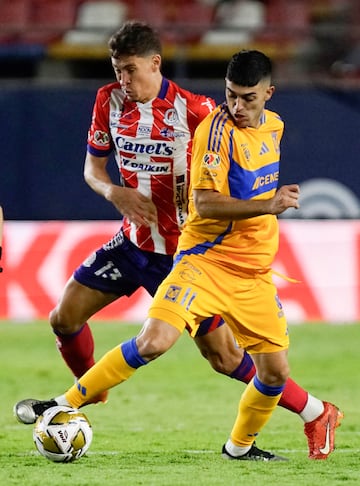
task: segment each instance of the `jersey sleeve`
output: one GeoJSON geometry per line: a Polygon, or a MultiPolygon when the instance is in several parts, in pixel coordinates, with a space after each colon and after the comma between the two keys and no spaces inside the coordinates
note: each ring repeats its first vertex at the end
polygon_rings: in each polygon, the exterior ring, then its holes
{"type": "Polygon", "coordinates": [[[198,127],[195,133],[193,144],[193,151],[191,165],[191,185],[192,189],[209,189],[224,193],[228,192],[227,185],[229,166],[229,156],[227,140],[228,136],[226,132],[219,133],[219,129],[213,130],[217,123],[218,116],[208,116],[198,127]]]}
{"type": "Polygon", "coordinates": [[[215,101],[212,98],[201,95],[192,94],[188,98],[187,104],[188,106],[188,123],[192,136],[193,136],[196,129],[201,121],[207,117],[214,109],[216,105],[215,101]]]}
{"type": "Polygon", "coordinates": [[[109,118],[110,96],[109,92],[103,88],[100,88],[97,93],[93,109],[91,125],[88,132],[87,149],[90,154],[100,157],[107,157],[113,150],[112,142],[109,123],[109,118]]]}

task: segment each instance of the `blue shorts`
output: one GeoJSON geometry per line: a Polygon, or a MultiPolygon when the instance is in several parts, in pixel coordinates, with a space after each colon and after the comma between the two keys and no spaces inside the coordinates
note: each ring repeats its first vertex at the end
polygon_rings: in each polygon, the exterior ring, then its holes
{"type": "Polygon", "coordinates": [[[173,257],[169,255],[165,255],[141,250],[126,238],[121,231],[107,243],[88,257],[74,272],[74,276],[75,280],[87,287],[99,290],[106,293],[112,293],[116,294],[120,297],[125,295],[130,296],[139,288],[144,287],[152,297],[160,284],[170,271],[173,263],[173,257]]]}
{"type": "MultiPolygon", "coordinates": [[[[126,238],[121,231],[107,243],[88,257],[75,271],[73,275],[76,281],[87,287],[106,293],[112,293],[120,296],[129,296],[143,286],[153,297],[159,285],[169,273],[173,264],[173,256],[165,255],[141,250],[126,238]]],[[[198,329],[197,336],[204,335],[221,326],[225,322],[219,317],[205,319],[198,329]]]]}

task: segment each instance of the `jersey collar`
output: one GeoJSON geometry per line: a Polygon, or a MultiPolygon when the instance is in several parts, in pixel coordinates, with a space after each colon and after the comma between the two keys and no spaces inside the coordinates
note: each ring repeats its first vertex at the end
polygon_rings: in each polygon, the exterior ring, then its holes
{"type": "Polygon", "coordinates": [[[169,80],[163,77],[162,80],[160,91],[158,95],[158,98],[163,99],[165,98],[168,90],[169,84],[169,80]]]}

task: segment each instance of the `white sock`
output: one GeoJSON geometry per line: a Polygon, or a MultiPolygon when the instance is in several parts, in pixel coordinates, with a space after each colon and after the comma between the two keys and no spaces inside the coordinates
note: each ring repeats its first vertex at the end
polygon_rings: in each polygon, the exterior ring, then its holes
{"type": "Polygon", "coordinates": [[[324,405],[322,401],[316,398],[309,394],[308,395],[308,399],[306,404],[304,408],[300,413],[300,417],[304,420],[305,423],[310,422],[314,420],[320,416],[323,413],[324,409],[324,405]]]}
{"type": "Polygon", "coordinates": [[[61,406],[66,406],[71,407],[71,406],[67,400],[66,401],[65,395],[60,395],[62,396],[57,397],[54,399],[60,407],[61,406]]]}
{"type": "Polygon", "coordinates": [[[238,446],[234,445],[230,439],[229,438],[225,445],[225,448],[228,453],[234,457],[243,455],[247,453],[250,450],[251,446],[243,447],[238,446]]]}

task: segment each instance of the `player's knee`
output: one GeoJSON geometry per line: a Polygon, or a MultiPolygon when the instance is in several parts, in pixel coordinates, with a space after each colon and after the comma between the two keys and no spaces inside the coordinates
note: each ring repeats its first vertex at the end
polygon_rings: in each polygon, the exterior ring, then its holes
{"type": "Polygon", "coordinates": [[[153,360],[157,358],[166,352],[170,347],[166,340],[161,337],[163,336],[143,335],[140,338],[138,337],[136,342],[139,354],[146,360],[149,361],[153,360]]]}
{"type": "Polygon", "coordinates": [[[257,370],[257,374],[261,382],[270,386],[279,386],[284,385],[290,373],[289,366],[284,364],[282,367],[273,369],[257,370]]]}
{"type": "Polygon", "coordinates": [[[232,355],[224,356],[222,354],[214,353],[202,353],[205,358],[206,358],[213,369],[217,372],[221,374],[230,375],[238,366],[242,359],[233,359],[232,355]]]}
{"type": "Polygon", "coordinates": [[[146,360],[149,361],[156,359],[167,351],[178,339],[181,333],[175,328],[162,321],[149,319],[148,324],[144,326],[137,337],[136,342],[139,354],[146,360]]]}
{"type": "Polygon", "coordinates": [[[54,331],[56,331],[62,334],[71,334],[79,330],[84,323],[77,323],[72,317],[70,312],[61,308],[61,306],[58,306],[52,310],[49,315],[49,320],[50,324],[54,331]]]}
{"type": "Polygon", "coordinates": [[[276,374],[276,380],[278,384],[284,385],[286,382],[290,374],[289,367],[285,367],[285,368],[278,370],[278,372],[276,374]]]}

